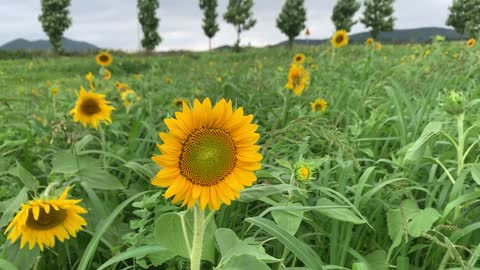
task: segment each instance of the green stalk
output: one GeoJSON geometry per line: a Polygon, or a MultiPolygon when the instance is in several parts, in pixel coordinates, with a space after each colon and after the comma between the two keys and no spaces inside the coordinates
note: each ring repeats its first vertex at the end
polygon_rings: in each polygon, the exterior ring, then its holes
{"type": "Polygon", "coordinates": [[[194,231],[192,247],[192,251],[190,255],[191,263],[191,270],[200,270],[201,262],[202,250],[204,234],[204,211],[200,209],[197,203],[194,207],[194,231]]]}
{"type": "Polygon", "coordinates": [[[107,151],[107,147],[105,135],[105,132],[100,122],[98,126],[99,127],[99,131],[101,138],[101,143],[103,154],[103,166],[105,170],[108,166],[108,162],[107,157],[105,154],[107,151]]]}

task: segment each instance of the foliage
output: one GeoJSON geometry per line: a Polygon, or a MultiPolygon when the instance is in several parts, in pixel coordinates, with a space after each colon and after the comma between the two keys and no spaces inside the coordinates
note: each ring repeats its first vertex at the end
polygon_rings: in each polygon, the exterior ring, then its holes
{"type": "Polygon", "coordinates": [[[218,14],[216,12],[217,4],[217,0],[200,0],[199,4],[200,8],[204,11],[204,15],[202,28],[205,34],[209,39],[209,49],[211,49],[211,40],[219,30],[219,28],[218,24],[216,20],[218,14]]]}
{"type": "Polygon", "coordinates": [[[240,36],[241,32],[248,30],[253,27],[256,23],[256,19],[253,18],[253,14],[252,9],[254,3],[253,0],[229,0],[228,7],[227,5],[227,10],[224,14],[224,20],[236,27],[237,35],[237,40],[235,44],[235,49],[238,51],[240,48],[240,36]]]}
{"type": "Polygon", "coordinates": [[[306,15],[306,11],[304,5],[304,0],[286,0],[284,5],[279,15],[276,20],[276,24],[279,29],[283,33],[288,36],[290,48],[292,45],[293,41],[295,37],[299,35],[301,31],[305,28],[306,15]]]}
{"type": "Polygon", "coordinates": [[[138,16],[139,21],[142,27],[143,37],[141,41],[142,47],[148,51],[153,51],[157,45],[161,42],[161,38],[157,31],[159,23],[159,20],[156,15],[156,11],[159,7],[159,0],[137,0],[138,16]]]}
{"type": "Polygon", "coordinates": [[[371,36],[376,39],[378,35],[381,31],[392,31],[394,26],[394,21],[395,19],[392,15],[394,11],[393,6],[394,0],[366,0],[364,4],[365,8],[362,19],[360,20],[367,28],[371,28],[371,36]]]}
{"type": "Polygon", "coordinates": [[[331,18],[335,26],[337,31],[341,30],[345,30],[350,33],[351,27],[357,23],[357,21],[354,21],[353,18],[354,14],[360,9],[360,3],[355,0],[338,0],[334,7],[332,16],[331,18]]]}
{"type": "Polygon", "coordinates": [[[480,14],[480,0],[454,0],[452,6],[449,7],[450,14],[446,22],[447,25],[454,27],[456,31],[463,34],[466,33],[473,37],[479,36],[480,32],[480,16],[477,14],[480,14]]]}
{"type": "Polygon", "coordinates": [[[41,0],[41,7],[42,13],[38,18],[42,25],[44,31],[48,36],[54,50],[58,53],[63,53],[63,47],[62,43],[63,35],[64,31],[70,27],[72,23],[72,21],[69,15],[68,7],[70,6],[71,0],[41,0]]]}

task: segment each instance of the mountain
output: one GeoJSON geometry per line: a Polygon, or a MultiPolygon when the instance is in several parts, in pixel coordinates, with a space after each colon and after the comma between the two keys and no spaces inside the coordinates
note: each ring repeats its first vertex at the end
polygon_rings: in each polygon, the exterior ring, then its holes
{"type": "MultiPolygon", "coordinates": [[[[426,43],[431,41],[433,36],[439,35],[444,36],[448,40],[463,40],[467,37],[459,33],[452,29],[436,27],[424,27],[426,28],[405,29],[401,29],[395,30],[391,32],[381,32],[377,38],[377,41],[384,43],[426,43]]],[[[362,32],[358,33],[349,35],[349,42],[354,43],[365,42],[370,36],[370,32],[362,32]]],[[[299,39],[294,41],[295,44],[301,44],[306,45],[307,43],[310,45],[316,45],[327,42],[331,39],[320,39],[322,40],[314,39],[309,40],[303,39],[299,39]]],[[[284,41],[276,45],[284,45],[288,44],[288,41],[284,41]]]]}
{"type": "MultiPolygon", "coordinates": [[[[30,41],[25,39],[16,39],[5,44],[0,46],[0,50],[25,50],[29,51],[36,50],[48,50],[52,48],[51,43],[47,40],[40,40],[30,41]]],[[[100,49],[94,45],[90,44],[90,43],[72,40],[64,37],[62,41],[65,52],[73,52],[95,50],[100,49]]]]}

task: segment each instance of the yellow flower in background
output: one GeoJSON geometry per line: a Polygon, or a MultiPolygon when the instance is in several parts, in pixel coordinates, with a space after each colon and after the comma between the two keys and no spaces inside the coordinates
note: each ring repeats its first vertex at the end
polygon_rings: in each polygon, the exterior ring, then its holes
{"type": "Polygon", "coordinates": [[[199,200],[201,209],[208,205],[210,209],[219,209],[222,202],[228,205],[235,199],[240,197],[240,192],[246,186],[251,186],[256,180],[255,171],[261,168],[260,162],[263,156],[257,152],[261,149],[256,143],[260,136],[255,132],[259,126],[252,124],[253,115],[245,116],[242,106],[234,111],[232,102],[222,99],[213,107],[208,97],[201,103],[198,99],[194,100],[193,109],[187,103],[183,103],[183,111],[175,113],[175,118],[164,120],[170,133],[160,133],[160,137],[163,142],[159,147],[161,155],[152,157],[153,161],[162,167],[152,181],[153,186],[168,187],[164,197],[169,198],[174,196],[172,203],[182,202],[190,208],[199,200]]]}
{"type": "Polygon", "coordinates": [[[119,92],[122,92],[130,88],[129,87],[127,84],[116,81],[114,84],[114,85],[119,92]]]}
{"type": "Polygon", "coordinates": [[[476,43],[476,40],[473,38],[472,38],[468,40],[467,43],[467,47],[469,48],[473,47],[476,43]]]}
{"type": "Polygon", "coordinates": [[[37,90],[36,89],[32,89],[31,91],[31,95],[34,96],[38,95],[37,94],[37,90]]]}
{"type": "Polygon", "coordinates": [[[216,78],[216,80],[219,84],[220,83],[223,81],[222,76],[221,78],[220,76],[216,78]]]}
{"type": "Polygon", "coordinates": [[[305,55],[301,53],[297,53],[293,58],[293,61],[292,62],[296,64],[303,64],[303,63],[305,59],[305,55]]]}
{"type": "Polygon", "coordinates": [[[89,83],[90,90],[95,90],[94,77],[92,73],[93,72],[88,72],[86,76],[86,78],[89,83]]]}
{"type": "Polygon", "coordinates": [[[47,81],[46,84],[47,87],[51,86],[51,82],[49,81],[47,81]]]}
{"type": "Polygon", "coordinates": [[[133,77],[138,80],[139,79],[141,79],[141,74],[137,73],[138,74],[133,74],[133,77]]]}
{"type": "Polygon", "coordinates": [[[96,59],[97,64],[103,67],[107,67],[108,66],[112,63],[113,59],[111,54],[107,52],[103,51],[105,52],[99,52],[101,53],[97,54],[96,59]]]}
{"type": "Polygon", "coordinates": [[[431,53],[429,49],[427,49],[424,53],[423,57],[426,58],[428,58],[430,54],[431,53]]]}
{"type": "Polygon", "coordinates": [[[300,163],[295,166],[295,179],[298,181],[302,182],[310,180],[313,178],[313,168],[308,164],[304,163],[300,163]]]}
{"type": "Polygon", "coordinates": [[[366,40],[366,44],[369,46],[373,44],[374,43],[374,39],[373,38],[369,38],[366,40]]]}
{"type": "Polygon", "coordinates": [[[382,47],[382,44],[379,42],[377,42],[375,46],[375,50],[377,51],[381,51],[382,47]]]}
{"type": "Polygon", "coordinates": [[[172,104],[174,108],[175,106],[175,108],[179,106],[183,105],[183,103],[187,103],[187,100],[184,98],[175,98],[174,100],[173,98],[172,104]]]}
{"type": "Polygon", "coordinates": [[[293,92],[296,96],[300,96],[309,84],[309,74],[307,70],[301,65],[292,64],[288,75],[288,81],[285,87],[288,89],[293,91],[293,92]]]}
{"type": "Polygon", "coordinates": [[[331,44],[332,44],[334,48],[340,48],[346,46],[348,43],[348,36],[346,31],[344,30],[338,30],[333,36],[331,39],[331,44]]]}
{"type": "Polygon", "coordinates": [[[167,76],[168,77],[164,77],[166,78],[164,79],[167,84],[172,84],[173,83],[173,79],[172,78],[167,76]]]}
{"type": "Polygon", "coordinates": [[[121,98],[124,103],[124,106],[128,109],[131,107],[132,103],[133,103],[140,100],[141,98],[137,95],[135,91],[131,89],[127,89],[121,93],[121,98]]]}
{"type": "Polygon", "coordinates": [[[104,69],[104,80],[110,80],[112,75],[110,71],[106,69],[104,69]]]}
{"type": "Polygon", "coordinates": [[[319,98],[312,102],[310,104],[312,112],[318,112],[316,111],[325,112],[328,106],[327,100],[319,98]]]}
{"type": "Polygon", "coordinates": [[[85,128],[87,124],[88,125],[94,128],[97,128],[100,121],[106,121],[107,123],[111,123],[111,112],[116,109],[110,105],[110,102],[105,100],[105,95],[99,94],[94,93],[90,91],[86,91],[82,86],[79,95],[74,108],[70,112],[74,118],[74,122],[80,122],[85,128]]]}
{"type": "Polygon", "coordinates": [[[51,91],[51,92],[55,97],[58,93],[58,89],[56,88],[52,88],[51,91]]]}
{"type": "Polygon", "coordinates": [[[84,218],[79,214],[84,214],[88,212],[78,204],[81,200],[67,199],[69,188],[68,186],[63,193],[58,198],[44,199],[37,199],[31,200],[26,204],[22,204],[21,210],[18,212],[7,227],[4,233],[10,232],[7,238],[13,243],[21,236],[21,242],[20,247],[23,248],[28,241],[30,251],[37,244],[43,252],[44,246],[50,247],[54,247],[55,243],[55,238],[62,242],[66,239],[70,239],[70,237],[76,237],[77,233],[87,224],[84,218]]]}

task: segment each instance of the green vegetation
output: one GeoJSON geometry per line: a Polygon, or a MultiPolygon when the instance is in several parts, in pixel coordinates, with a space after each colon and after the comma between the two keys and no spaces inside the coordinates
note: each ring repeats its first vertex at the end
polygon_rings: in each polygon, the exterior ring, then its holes
{"type": "Polygon", "coordinates": [[[379,33],[383,31],[392,31],[394,26],[394,22],[395,18],[392,16],[394,12],[393,5],[394,0],[366,0],[364,4],[365,8],[363,15],[363,17],[360,21],[364,24],[366,28],[371,28],[370,32],[372,38],[376,39],[379,33]]]}
{"type": "Polygon", "coordinates": [[[360,3],[355,0],[338,0],[334,7],[331,19],[332,19],[337,31],[342,30],[342,29],[350,32],[352,26],[358,22],[353,20],[354,14],[358,11],[360,7],[360,3]]]}
{"type": "Polygon", "coordinates": [[[252,9],[254,4],[253,0],[229,0],[226,12],[224,13],[224,17],[225,21],[231,24],[236,28],[237,36],[237,40],[234,47],[235,47],[236,51],[240,51],[240,36],[242,32],[248,30],[253,27],[256,23],[256,19],[253,18],[253,13],[252,9]]]}
{"type": "Polygon", "coordinates": [[[157,31],[159,22],[159,20],[156,15],[156,11],[159,6],[158,0],[137,0],[138,16],[139,21],[142,27],[143,35],[141,42],[143,48],[150,52],[154,50],[157,45],[161,42],[161,38],[157,31]]]}
{"type": "Polygon", "coordinates": [[[72,23],[69,13],[68,7],[70,6],[71,0],[41,0],[41,8],[42,12],[38,18],[42,25],[44,31],[49,38],[51,44],[54,49],[58,54],[63,52],[62,40],[64,31],[70,27],[72,23]]]}
{"type": "Polygon", "coordinates": [[[305,29],[306,14],[306,10],[304,6],[304,0],[286,0],[281,12],[277,18],[276,22],[277,28],[288,37],[289,44],[290,48],[292,47],[294,38],[299,35],[302,30],[305,29]]]}
{"type": "Polygon", "coordinates": [[[211,40],[219,30],[219,28],[218,24],[216,20],[218,14],[216,12],[217,4],[217,0],[200,0],[199,5],[202,10],[203,10],[204,14],[202,29],[203,29],[205,34],[209,39],[209,50],[211,50],[211,40]]]}
{"type": "Polygon", "coordinates": [[[471,269],[480,267],[480,170],[479,155],[480,50],[478,44],[468,49],[464,43],[437,42],[429,45],[383,46],[381,51],[362,45],[347,46],[332,53],[330,46],[284,48],[244,49],[242,53],[233,54],[229,50],[200,53],[170,54],[148,57],[113,54],[110,80],[104,80],[93,56],[0,60],[0,226],[3,231],[23,203],[52,187],[51,194],[59,194],[67,185],[71,186],[69,198],[83,199],[79,204],[90,212],[84,216],[88,224],[78,235],[41,252],[37,246],[31,250],[6,240],[7,235],[0,234],[0,268],[7,269],[189,269],[189,239],[193,238],[194,213],[163,197],[165,189],[152,186],[149,182],[160,168],[150,158],[160,153],[155,144],[162,142],[157,133],[168,131],[163,119],[172,117],[182,108],[172,104],[175,98],[185,98],[189,103],[209,96],[213,103],[224,97],[254,116],[253,120],[259,127],[262,167],[257,173],[257,182],[243,191],[240,198],[214,212],[206,222],[202,269],[314,269],[421,270],[471,269]],[[90,84],[84,76],[92,71],[96,93],[104,94],[114,107],[112,123],[97,130],[74,123],[69,111],[74,107],[80,85],[88,89],[90,84]],[[300,97],[285,89],[289,67],[296,52],[306,54],[303,64],[310,73],[310,84],[300,97]],[[127,85],[139,98],[129,98],[128,110],[115,82],[127,85]],[[325,112],[312,112],[309,104],[318,98],[324,98],[329,104],[325,112]]]}

